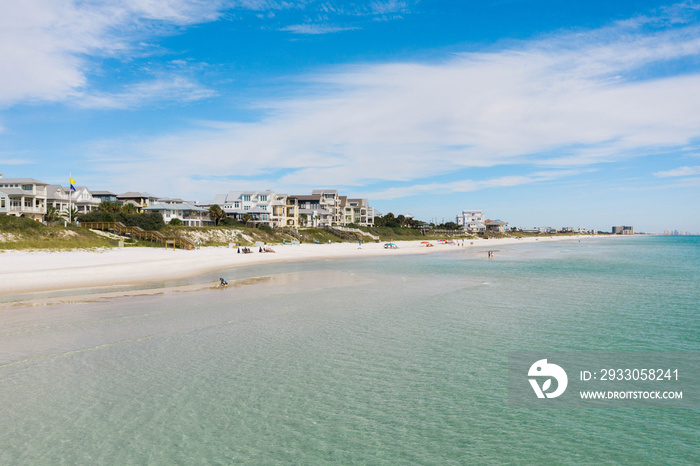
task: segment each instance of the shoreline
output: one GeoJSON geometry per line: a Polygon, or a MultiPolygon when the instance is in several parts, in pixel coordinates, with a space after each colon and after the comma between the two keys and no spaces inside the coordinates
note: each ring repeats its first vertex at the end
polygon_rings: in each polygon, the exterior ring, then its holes
{"type": "MultiPolygon", "coordinates": [[[[0,297],[18,296],[18,300],[6,301],[7,304],[38,299],[34,296],[21,299],[21,295],[49,292],[69,292],[62,297],[84,295],[92,288],[115,288],[114,292],[121,294],[152,292],[152,288],[129,289],[153,282],[191,278],[220,270],[263,264],[315,260],[422,254],[467,250],[479,250],[515,244],[546,243],[553,241],[575,241],[597,237],[583,235],[577,236],[487,239],[465,240],[463,247],[456,244],[440,244],[436,241],[429,241],[434,247],[427,247],[420,241],[396,241],[397,249],[384,249],[384,243],[349,243],[282,245],[272,246],[274,253],[260,253],[254,248],[251,254],[237,253],[237,249],[225,247],[207,247],[190,251],[159,248],[121,248],[96,250],[46,251],[5,251],[0,254],[0,297]]],[[[101,296],[111,292],[101,291],[89,296],[101,296]]]]}

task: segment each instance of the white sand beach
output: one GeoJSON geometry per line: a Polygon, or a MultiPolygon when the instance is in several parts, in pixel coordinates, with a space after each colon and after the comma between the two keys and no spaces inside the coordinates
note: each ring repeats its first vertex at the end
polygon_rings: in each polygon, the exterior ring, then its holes
{"type": "Polygon", "coordinates": [[[0,251],[0,296],[44,291],[75,290],[76,294],[93,287],[136,286],[150,282],[185,278],[235,267],[266,263],[323,259],[434,253],[461,250],[472,248],[487,250],[511,244],[556,241],[578,241],[585,236],[568,237],[516,238],[480,240],[468,240],[447,244],[430,241],[433,247],[428,247],[420,241],[396,241],[397,249],[385,249],[383,243],[364,243],[361,247],[356,243],[273,245],[274,253],[259,253],[257,247],[251,247],[252,254],[237,253],[237,248],[217,247],[205,247],[191,251],[160,248],[119,248],[99,250],[47,251],[0,251]]]}

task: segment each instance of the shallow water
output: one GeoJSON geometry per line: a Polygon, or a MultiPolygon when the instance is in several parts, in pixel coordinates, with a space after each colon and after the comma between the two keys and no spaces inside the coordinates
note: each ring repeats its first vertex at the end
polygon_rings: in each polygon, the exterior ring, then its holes
{"type": "MultiPolygon", "coordinates": [[[[359,463],[383,464],[518,463],[691,463],[700,461],[697,409],[600,409],[534,410],[509,408],[507,388],[508,351],[563,350],[700,350],[699,284],[700,244],[697,237],[651,237],[502,247],[492,260],[473,252],[269,265],[225,272],[229,282],[248,277],[269,277],[260,283],[188,292],[46,306],[17,306],[0,309],[0,464],[106,464],[359,463]]],[[[215,281],[214,275],[175,284],[215,281]]]]}

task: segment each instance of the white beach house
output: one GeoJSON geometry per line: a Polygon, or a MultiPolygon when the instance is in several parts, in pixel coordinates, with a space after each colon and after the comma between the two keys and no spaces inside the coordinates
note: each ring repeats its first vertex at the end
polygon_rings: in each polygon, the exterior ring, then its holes
{"type": "Polygon", "coordinates": [[[4,194],[1,196],[4,201],[5,207],[0,209],[0,214],[20,216],[31,218],[38,221],[43,221],[46,211],[46,206],[47,192],[46,188],[48,184],[31,178],[6,178],[0,173],[0,191],[4,194]]]}
{"type": "Polygon", "coordinates": [[[87,187],[76,186],[75,191],[71,191],[69,187],[63,187],[59,185],[47,185],[47,206],[55,208],[60,216],[68,217],[68,212],[71,207],[81,214],[90,212],[96,210],[100,204],[100,200],[94,197],[87,187]]]}
{"type": "Polygon", "coordinates": [[[142,211],[146,213],[160,213],[165,223],[170,223],[171,220],[176,219],[180,220],[183,225],[199,227],[212,224],[208,210],[194,205],[194,203],[185,202],[181,200],[164,198],[146,207],[142,207],[142,211]]]}
{"type": "Polygon", "coordinates": [[[485,230],[484,220],[485,222],[483,211],[479,210],[463,210],[456,218],[456,223],[463,229],[467,231],[473,232],[477,232],[485,230]]]}

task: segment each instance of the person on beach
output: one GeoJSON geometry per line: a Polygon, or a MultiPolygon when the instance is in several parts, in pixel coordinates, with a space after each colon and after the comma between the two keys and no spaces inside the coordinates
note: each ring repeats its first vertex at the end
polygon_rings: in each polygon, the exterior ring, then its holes
{"type": "Polygon", "coordinates": [[[227,281],[222,277],[220,277],[220,286],[224,288],[228,285],[227,281]]]}

